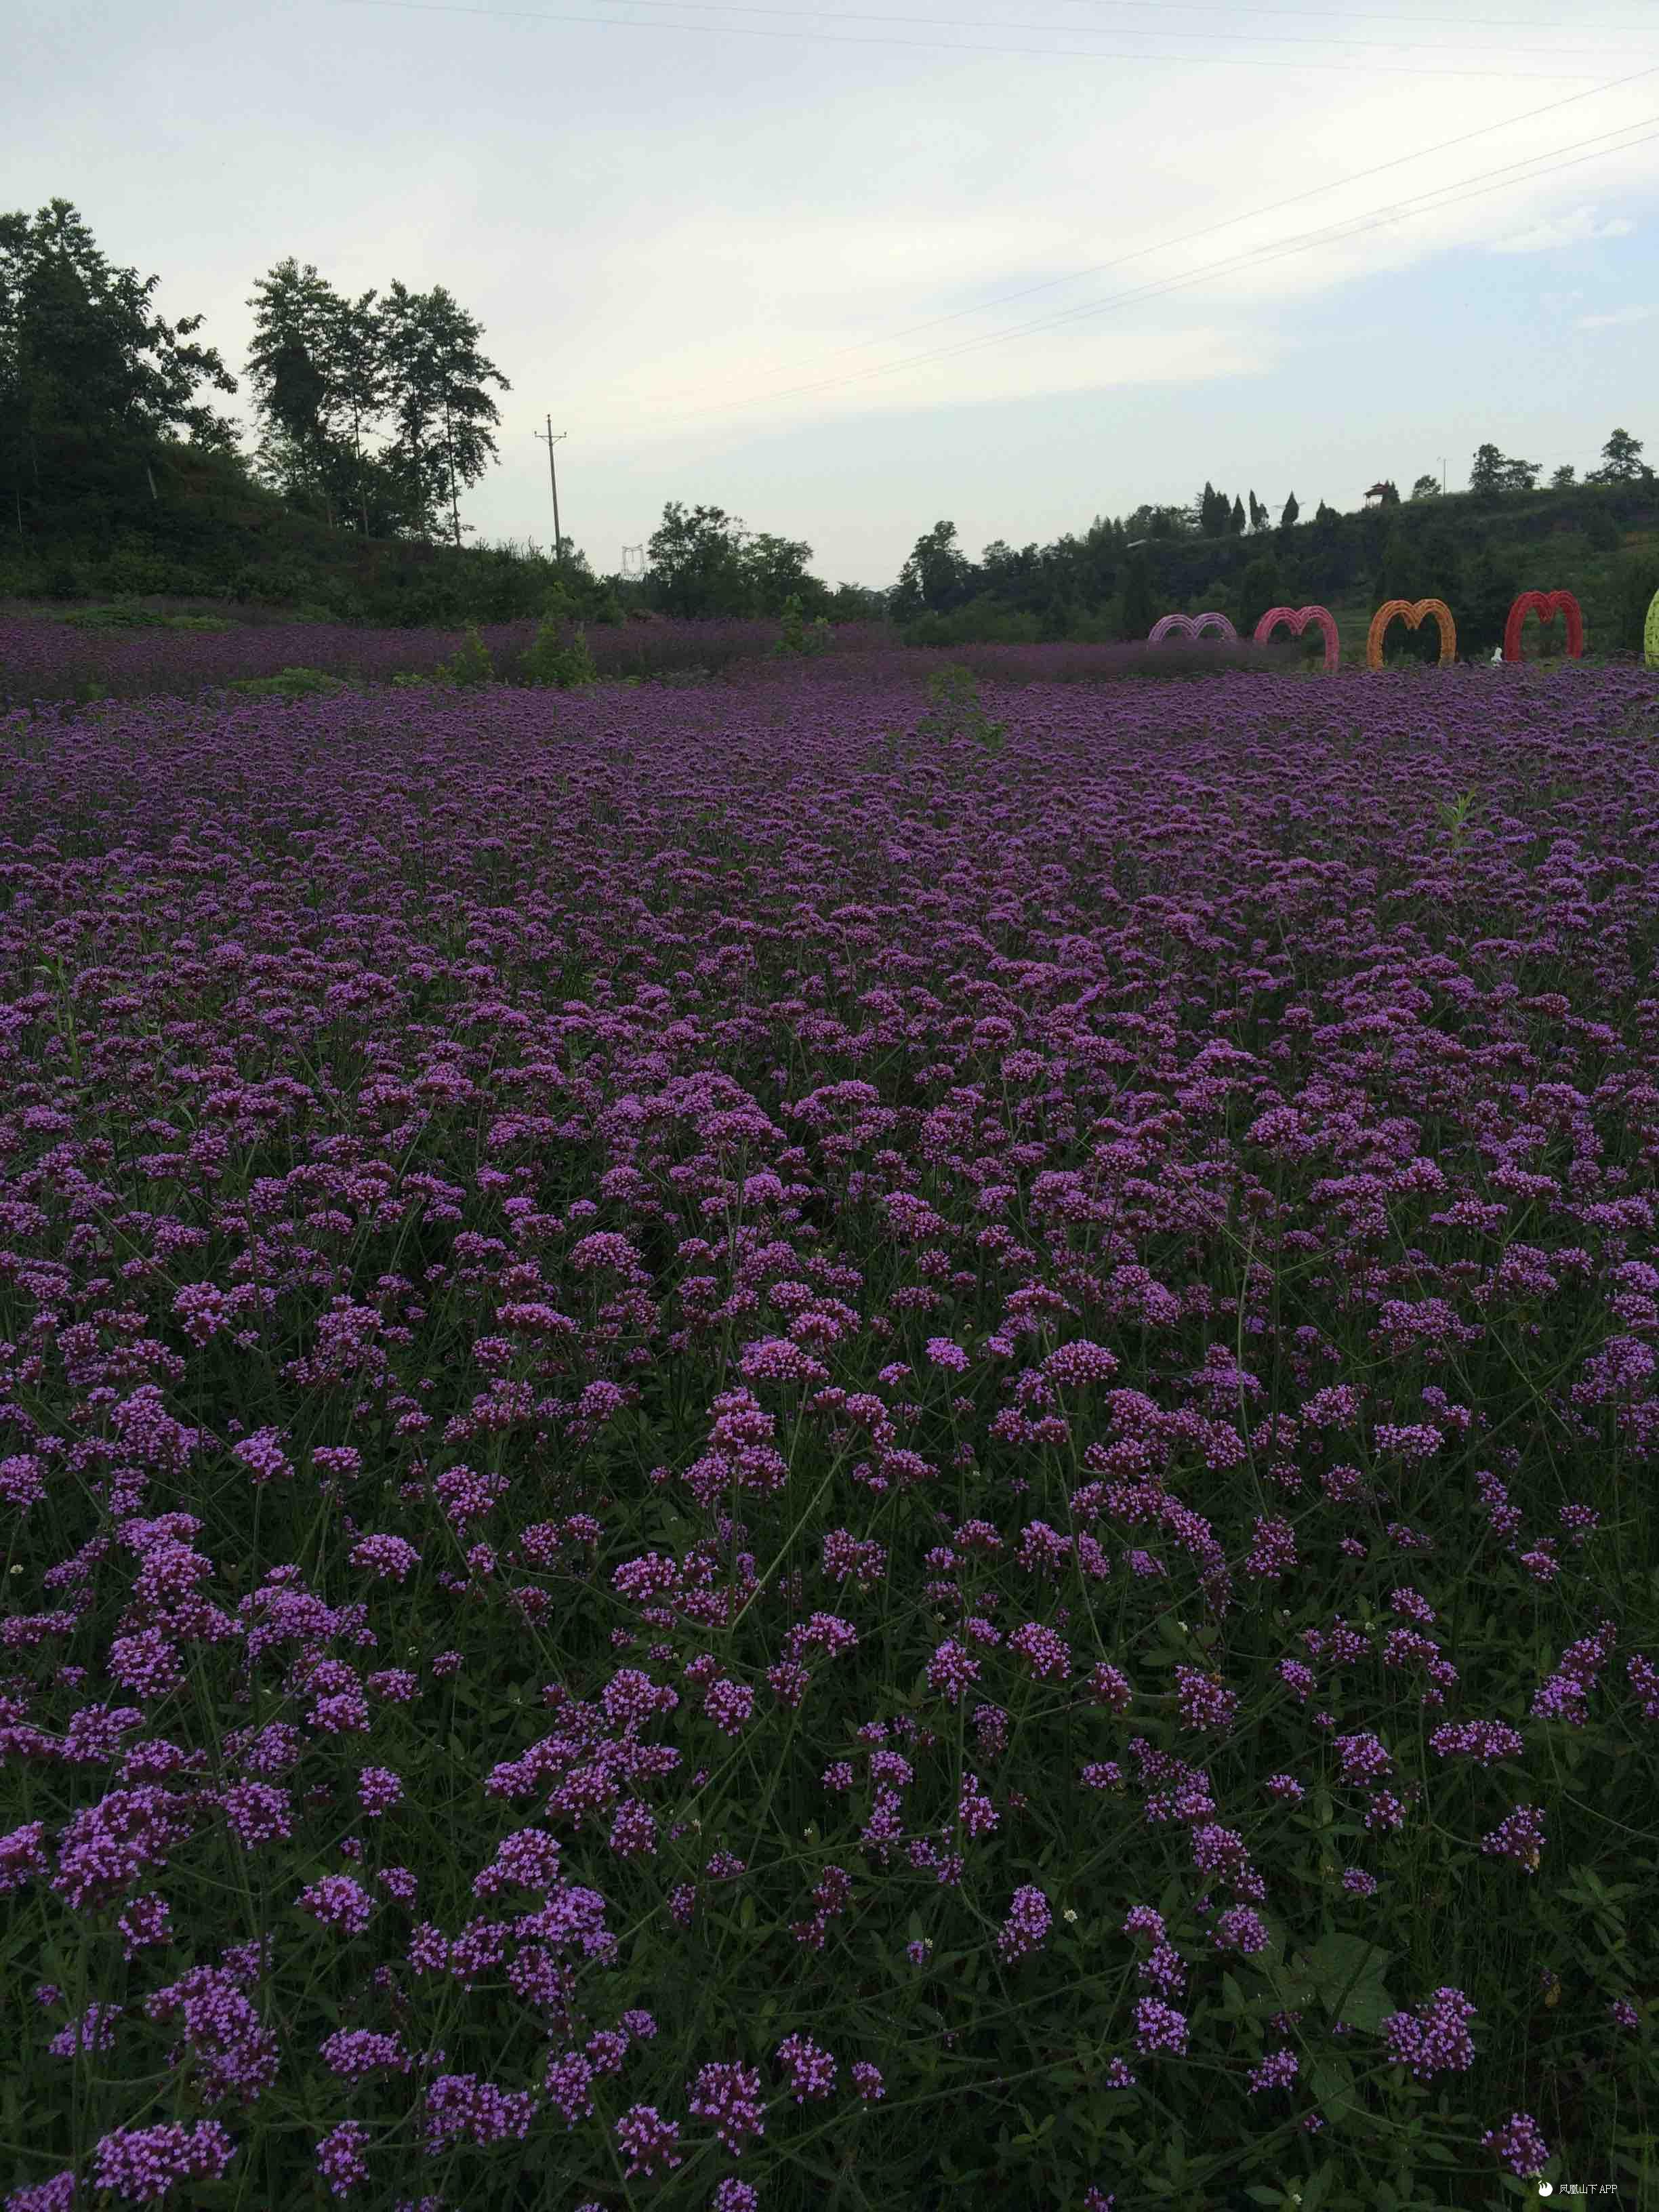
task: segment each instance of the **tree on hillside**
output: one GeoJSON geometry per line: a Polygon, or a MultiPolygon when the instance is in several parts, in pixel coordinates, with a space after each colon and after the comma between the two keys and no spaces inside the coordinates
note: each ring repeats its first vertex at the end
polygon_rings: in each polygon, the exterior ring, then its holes
{"type": "Polygon", "coordinates": [[[1270,546],[1255,556],[1244,568],[1238,587],[1238,617],[1237,626],[1241,638],[1250,635],[1262,616],[1272,607],[1282,604],[1283,583],[1279,560],[1270,546]]]}
{"type": "Polygon", "coordinates": [[[1245,526],[1245,513],[1242,500],[1236,494],[1227,520],[1227,529],[1230,535],[1243,535],[1245,526]]]}
{"type": "Polygon", "coordinates": [[[1433,475],[1426,473],[1419,477],[1413,483],[1410,496],[1413,502],[1440,497],[1442,490],[1440,479],[1433,475]]]}
{"type": "Polygon", "coordinates": [[[665,611],[686,619],[732,615],[745,612],[750,581],[744,572],[743,540],[748,534],[742,522],[717,507],[700,504],[688,514],[682,502],[672,500],[665,504],[662,524],[647,542],[647,563],[665,611]]]}
{"type": "Polygon", "coordinates": [[[510,383],[477,349],[483,329],[441,285],[425,294],[412,294],[394,279],[380,310],[378,325],[395,434],[388,458],[417,501],[423,526],[435,527],[447,498],[454,541],[459,544],[459,490],[477,482],[497,452],[490,427],[499,422],[499,411],[484,387],[489,383],[510,391],[510,383]]]}
{"type": "Polygon", "coordinates": [[[1502,642],[1508,612],[1518,589],[1515,552],[1506,546],[1495,550],[1490,539],[1482,540],[1464,578],[1460,601],[1455,608],[1461,651],[1473,657],[1484,657],[1502,642]]]}
{"type": "Polygon", "coordinates": [[[741,611],[769,617],[781,616],[787,600],[793,596],[799,599],[804,613],[812,617],[824,611],[830,597],[825,586],[805,572],[813,550],[810,544],[758,532],[743,547],[738,559],[747,601],[741,611]]]}
{"type": "Polygon", "coordinates": [[[947,614],[972,598],[976,580],[973,565],[957,544],[955,522],[941,520],[928,532],[919,538],[904,565],[889,605],[894,619],[901,622],[912,621],[924,611],[947,614]]]}
{"type": "Polygon", "coordinates": [[[1121,526],[1126,544],[1138,538],[1175,538],[1187,535],[1194,526],[1190,511],[1174,506],[1142,503],[1127,519],[1121,526]]]}
{"type": "Polygon", "coordinates": [[[1614,570],[1614,630],[1611,641],[1616,649],[1640,655],[1643,651],[1646,611],[1656,592],[1659,592],[1659,551],[1642,550],[1626,555],[1614,570]]]}
{"type": "Polygon", "coordinates": [[[1615,428],[1601,450],[1602,467],[1588,474],[1585,481],[1595,483],[1638,483],[1652,473],[1639,460],[1644,445],[1622,428],[1615,428]]]}
{"type": "Polygon", "coordinates": [[[285,493],[319,497],[331,528],[339,473],[337,448],[344,420],[343,399],[339,387],[340,300],[331,286],[309,262],[302,269],[290,255],[258,281],[247,304],[255,310],[254,338],[247,358],[247,375],[264,433],[259,451],[261,473],[285,493]]]}
{"type": "Polygon", "coordinates": [[[1528,491],[1535,488],[1541,465],[1516,459],[1505,458],[1502,468],[1502,488],[1506,491],[1528,491]]]}
{"type": "Polygon", "coordinates": [[[1564,464],[1556,468],[1551,477],[1551,489],[1559,490],[1572,488],[1576,479],[1576,470],[1574,465],[1564,464]]]}
{"type": "Polygon", "coordinates": [[[1494,444],[1488,442],[1479,447],[1473,458],[1468,488],[1471,493],[1480,495],[1492,495],[1504,489],[1505,462],[1500,449],[1494,444]]]}
{"type": "Polygon", "coordinates": [[[0,461],[11,477],[12,501],[21,526],[23,505],[42,489],[43,465],[63,441],[137,453],[149,445],[184,440],[202,450],[235,453],[235,427],[195,398],[200,386],[234,394],[237,388],[216,350],[190,342],[204,319],[200,314],[168,324],[150,304],[160,278],[112,264],[71,203],[58,197],[31,217],[21,211],[0,216],[0,461]]]}
{"type": "Polygon", "coordinates": [[[1280,527],[1288,530],[1296,525],[1299,514],[1299,506],[1293,490],[1287,499],[1281,513],[1280,527]]]}
{"type": "Polygon", "coordinates": [[[1121,635],[1126,641],[1145,640],[1157,618],[1154,584],[1148,556],[1144,548],[1134,549],[1127,554],[1123,572],[1119,623],[1121,635]]]}
{"type": "Polygon", "coordinates": [[[1205,538],[1214,538],[1226,534],[1229,525],[1230,506],[1225,495],[1218,492],[1207,480],[1197,505],[1199,530],[1205,538]]]}

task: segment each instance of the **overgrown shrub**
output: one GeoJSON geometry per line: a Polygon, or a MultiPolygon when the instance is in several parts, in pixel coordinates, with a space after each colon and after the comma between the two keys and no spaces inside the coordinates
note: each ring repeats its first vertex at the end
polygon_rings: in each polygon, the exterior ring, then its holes
{"type": "Polygon", "coordinates": [[[232,691],[252,697],[278,697],[290,700],[335,695],[353,688],[343,680],[315,668],[290,666],[270,677],[240,679],[228,687],[232,691]]]}
{"type": "Polygon", "coordinates": [[[557,619],[550,617],[542,622],[521,665],[526,679],[532,684],[568,690],[597,682],[599,672],[586,641],[585,627],[578,623],[568,636],[557,619]]]}

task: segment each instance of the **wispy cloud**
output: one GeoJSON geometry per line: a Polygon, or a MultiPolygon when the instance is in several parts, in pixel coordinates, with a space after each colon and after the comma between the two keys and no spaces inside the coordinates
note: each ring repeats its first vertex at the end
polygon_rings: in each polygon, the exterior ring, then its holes
{"type": "Polygon", "coordinates": [[[1594,208],[1582,207],[1569,215],[1536,225],[1531,228],[1491,243],[1488,251],[1499,253],[1517,254],[1540,252],[1632,234],[1636,226],[1626,218],[1612,218],[1598,223],[1594,208]]]}
{"type": "Polygon", "coordinates": [[[1599,314],[1582,315],[1575,319],[1574,327],[1585,330],[1620,326],[1642,322],[1659,314],[1659,303],[1632,306],[1599,314]]]}

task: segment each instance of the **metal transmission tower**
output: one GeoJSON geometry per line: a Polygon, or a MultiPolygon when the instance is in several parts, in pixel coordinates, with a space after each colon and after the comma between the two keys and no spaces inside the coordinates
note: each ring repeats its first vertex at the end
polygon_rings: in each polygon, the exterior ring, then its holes
{"type": "MultiPolygon", "coordinates": [[[[551,434],[550,413],[547,416],[544,440],[548,446],[556,530],[555,543],[556,568],[562,568],[562,544],[560,525],[554,448],[568,434],[551,434]]],[[[538,440],[544,440],[544,433],[536,433],[538,440]]]]}
{"type": "Polygon", "coordinates": [[[638,579],[645,574],[645,548],[642,543],[633,546],[624,544],[622,548],[623,577],[638,579]],[[634,563],[630,563],[630,556],[635,556],[634,563]]]}

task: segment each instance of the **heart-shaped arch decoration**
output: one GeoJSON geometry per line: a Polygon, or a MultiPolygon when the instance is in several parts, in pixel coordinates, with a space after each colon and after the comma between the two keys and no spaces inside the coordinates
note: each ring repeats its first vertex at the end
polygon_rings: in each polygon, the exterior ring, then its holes
{"type": "Polygon", "coordinates": [[[1439,664],[1443,665],[1455,659],[1456,637],[1454,620],[1445,601],[1435,598],[1411,603],[1397,599],[1385,603],[1374,614],[1368,631],[1366,660],[1368,669],[1379,670],[1382,664],[1382,640],[1389,622],[1396,616],[1401,617],[1410,629],[1416,629],[1425,616],[1435,618],[1440,635],[1439,664]]]}
{"type": "Polygon", "coordinates": [[[1659,592],[1656,592],[1646,612],[1644,634],[1644,654],[1645,665],[1659,667],[1659,592]]]}
{"type": "Polygon", "coordinates": [[[1325,642],[1323,666],[1326,672],[1334,672],[1340,664],[1340,640],[1337,624],[1329,611],[1322,605],[1307,605],[1295,611],[1286,606],[1273,607],[1262,616],[1253,632],[1253,642],[1264,643],[1276,625],[1284,622],[1294,634],[1300,635],[1310,622],[1322,630],[1325,642]]]}
{"type": "Polygon", "coordinates": [[[1218,626],[1224,641],[1237,642],[1237,633],[1229,618],[1218,611],[1209,611],[1193,618],[1182,612],[1168,615],[1158,621],[1149,634],[1148,643],[1158,644],[1167,635],[1176,634],[1195,640],[1206,626],[1218,626]]]}
{"type": "Polygon", "coordinates": [[[1521,593],[1513,603],[1507,616],[1503,642],[1503,658],[1507,663],[1522,660],[1520,639],[1527,612],[1536,610],[1541,621],[1550,621],[1558,611],[1565,613],[1568,657],[1576,658],[1582,656],[1583,642],[1583,613],[1572,592],[1564,590],[1547,593],[1534,590],[1521,593]]]}

